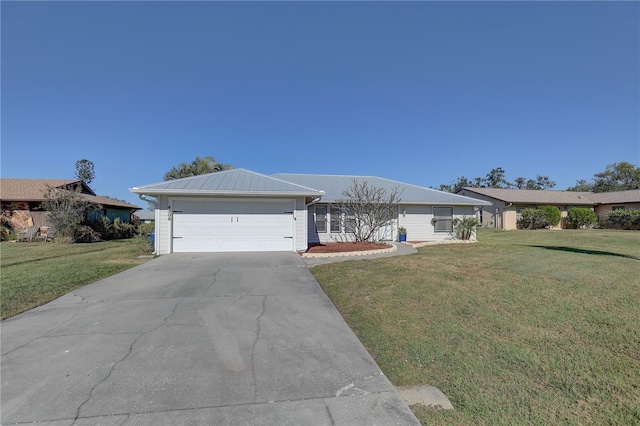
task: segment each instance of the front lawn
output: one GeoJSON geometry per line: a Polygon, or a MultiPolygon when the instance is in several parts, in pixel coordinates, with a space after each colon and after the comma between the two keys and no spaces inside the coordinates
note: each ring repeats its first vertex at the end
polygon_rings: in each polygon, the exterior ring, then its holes
{"type": "Polygon", "coordinates": [[[4,319],[48,302],[73,290],[142,263],[145,261],[137,259],[139,249],[134,239],[86,244],[60,244],[39,242],[35,243],[26,243],[4,242],[0,243],[0,253],[2,266],[0,294],[1,300],[1,317],[4,319]]]}
{"type": "Polygon", "coordinates": [[[424,247],[415,255],[329,264],[313,268],[312,272],[384,372],[395,385],[426,384],[436,386],[450,399],[456,411],[436,411],[412,406],[413,411],[424,424],[640,424],[640,233],[632,231],[564,230],[554,231],[480,232],[478,244],[442,245],[424,247]]]}

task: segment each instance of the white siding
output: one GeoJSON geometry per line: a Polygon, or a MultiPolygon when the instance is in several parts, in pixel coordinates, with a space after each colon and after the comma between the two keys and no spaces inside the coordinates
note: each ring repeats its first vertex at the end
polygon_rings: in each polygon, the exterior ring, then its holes
{"type": "Polygon", "coordinates": [[[170,253],[169,237],[170,233],[169,232],[170,223],[168,219],[168,197],[164,196],[158,196],[158,217],[156,221],[155,232],[156,243],[158,251],[158,254],[166,254],[170,253]]]}
{"type": "Polygon", "coordinates": [[[294,211],[295,231],[295,251],[303,251],[307,250],[308,246],[307,225],[307,220],[306,207],[305,200],[301,198],[296,200],[296,207],[294,211]]]}
{"type": "MultiPolygon", "coordinates": [[[[440,241],[454,238],[453,233],[447,232],[435,232],[431,221],[433,217],[433,206],[429,205],[401,205],[399,209],[399,226],[407,228],[407,241],[440,241]]],[[[453,206],[453,217],[474,216],[474,210],[473,206],[453,206]]]]}
{"type": "Polygon", "coordinates": [[[439,239],[441,238],[434,236],[433,227],[431,224],[432,212],[432,206],[428,205],[399,205],[399,227],[403,227],[407,229],[407,241],[427,241],[439,239]]]}

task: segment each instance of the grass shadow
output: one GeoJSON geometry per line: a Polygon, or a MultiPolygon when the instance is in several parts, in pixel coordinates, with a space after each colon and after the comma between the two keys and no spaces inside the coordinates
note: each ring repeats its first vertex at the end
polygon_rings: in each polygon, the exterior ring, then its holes
{"type": "Polygon", "coordinates": [[[620,257],[632,259],[636,260],[640,260],[640,257],[624,254],[606,251],[587,249],[582,249],[573,247],[563,246],[556,246],[534,245],[524,245],[530,247],[541,248],[551,250],[568,252],[593,255],[608,256],[620,257]]]}

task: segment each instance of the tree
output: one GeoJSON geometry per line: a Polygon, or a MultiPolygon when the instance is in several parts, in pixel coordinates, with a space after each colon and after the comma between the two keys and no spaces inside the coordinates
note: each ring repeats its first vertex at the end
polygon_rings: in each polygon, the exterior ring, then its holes
{"type": "Polygon", "coordinates": [[[442,184],[440,185],[439,190],[454,193],[463,188],[464,187],[472,187],[473,183],[464,176],[459,176],[457,180],[448,185],[442,184]]]}
{"type": "Polygon", "coordinates": [[[75,162],[76,173],[76,177],[81,180],[87,184],[91,183],[95,177],[94,164],[92,161],[86,159],[82,159],[75,162]]]}
{"type": "Polygon", "coordinates": [[[505,178],[505,170],[501,167],[492,169],[489,173],[488,172],[484,181],[487,187],[492,188],[508,188],[512,186],[505,178]]]}
{"type": "Polygon", "coordinates": [[[58,188],[48,186],[44,192],[43,196],[42,207],[47,213],[51,226],[55,229],[58,239],[65,242],[75,242],[83,227],[83,222],[87,211],[98,207],[82,196],[79,187],[74,190],[69,190],[58,188]]]}
{"type": "Polygon", "coordinates": [[[585,180],[583,179],[579,179],[581,180],[576,180],[576,185],[572,187],[567,188],[567,191],[582,192],[592,192],[593,190],[593,185],[589,183],[585,180]]]}
{"type": "Polygon", "coordinates": [[[620,162],[607,165],[605,171],[595,174],[594,177],[593,192],[607,192],[640,189],[640,167],[637,167],[630,163],[626,162],[620,162]]]}
{"type": "Polygon", "coordinates": [[[526,189],[527,180],[523,177],[517,177],[514,181],[514,185],[516,188],[517,189],[526,189]]]}
{"type": "MultiPolygon", "coordinates": [[[[533,179],[527,179],[524,189],[533,190],[545,190],[552,189],[556,184],[555,182],[550,180],[549,176],[542,176],[538,175],[535,180],[533,179]]],[[[523,188],[518,188],[521,189],[523,188]]]]}
{"type": "Polygon", "coordinates": [[[165,181],[206,174],[233,169],[232,165],[220,163],[213,157],[209,156],[203,158],[198,156],[190,163],[182,163],[178,166],[171,169],[164,176],[165,181]]]}
{"type": "Polygon", "coordinates": [[[380,237],[378,231],[391,224],[396,214],[402,191],[399,187],[388,189],[376,187],[363,180],[354,179],[352,185],[343,192],[344,199],[339,201],[335,205],[343,216],[346,229],[351,240],[355,242],[362,242],[367,241],[378,242],[380,237]]]}
{"type": "Polygon", "coordinates": [[[607,165],[604,171],[595,174],[591,184],[583,179],[577,180],[575,186],[567,188],[567,191],[604,192],[613,192],[618,191],[640,189],[640,168],[628,162],[623,161],[607,165]]]}

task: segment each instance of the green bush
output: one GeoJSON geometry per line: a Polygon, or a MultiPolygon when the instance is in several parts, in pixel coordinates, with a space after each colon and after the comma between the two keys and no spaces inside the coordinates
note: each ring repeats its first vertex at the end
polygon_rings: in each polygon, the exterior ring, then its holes
{"type": "Polygon", "coordinates": [[[86,224],[99,234],[101,239],[106,240],[125,239],[133,237],[135,233],[135,225],[123,221],[119,218],[115,218],[112,222],[108,217],[104,216],[99,220],[92,220],[87,222],[86,224]]]}
{"type": "Polygon", "coordinates": [[[138,223],[136,231],[136,244],[137,246],[143,254],[149,254],[153,252],[154,248],[151,243],[150,234],[155,232],[155,223],[138,223]]]}
{"type": "Polygon", "coordinates": [[[458,239],[463,240],[469,240],[475,231],[479,223],[479,222],[475,217],[471,216],[465,216],[461,218],[455,218],[453,221],[453,227],[454,233],[458,239]]]}
{"type": "Polygon", "coordinates": [[[536,208],[527,208],[521,211],[521,218],[518,222],[518,226],[523,229],[544,229],[548,227],[555,226],[561,221],[561,212],[556,206],[540,206],[536,208]]]}
{"type": "Polygon", "coordinates": [[[609,211],[606,217],[601,220],[601,226],[605,228],[611,228],[627,230],[640,230],[640,209],[631,209],[629,210],[617,210],[609,211]]]}
{"type": "Polygon", "coordinates": [[[544,215],[547,227],[557,226],[561,220],[561,212],[558,207],[552,206],[541,206],[537,208],[544,212],[544,215]]]}
{"type": "Polygon", "coordinates": [[[595,213],[592,209],[588,208],[572,208],[568,210],[567,221],[567,227],[575,229],[589,228],[593,226],[596,222],[596,217],[595,213]]]}

